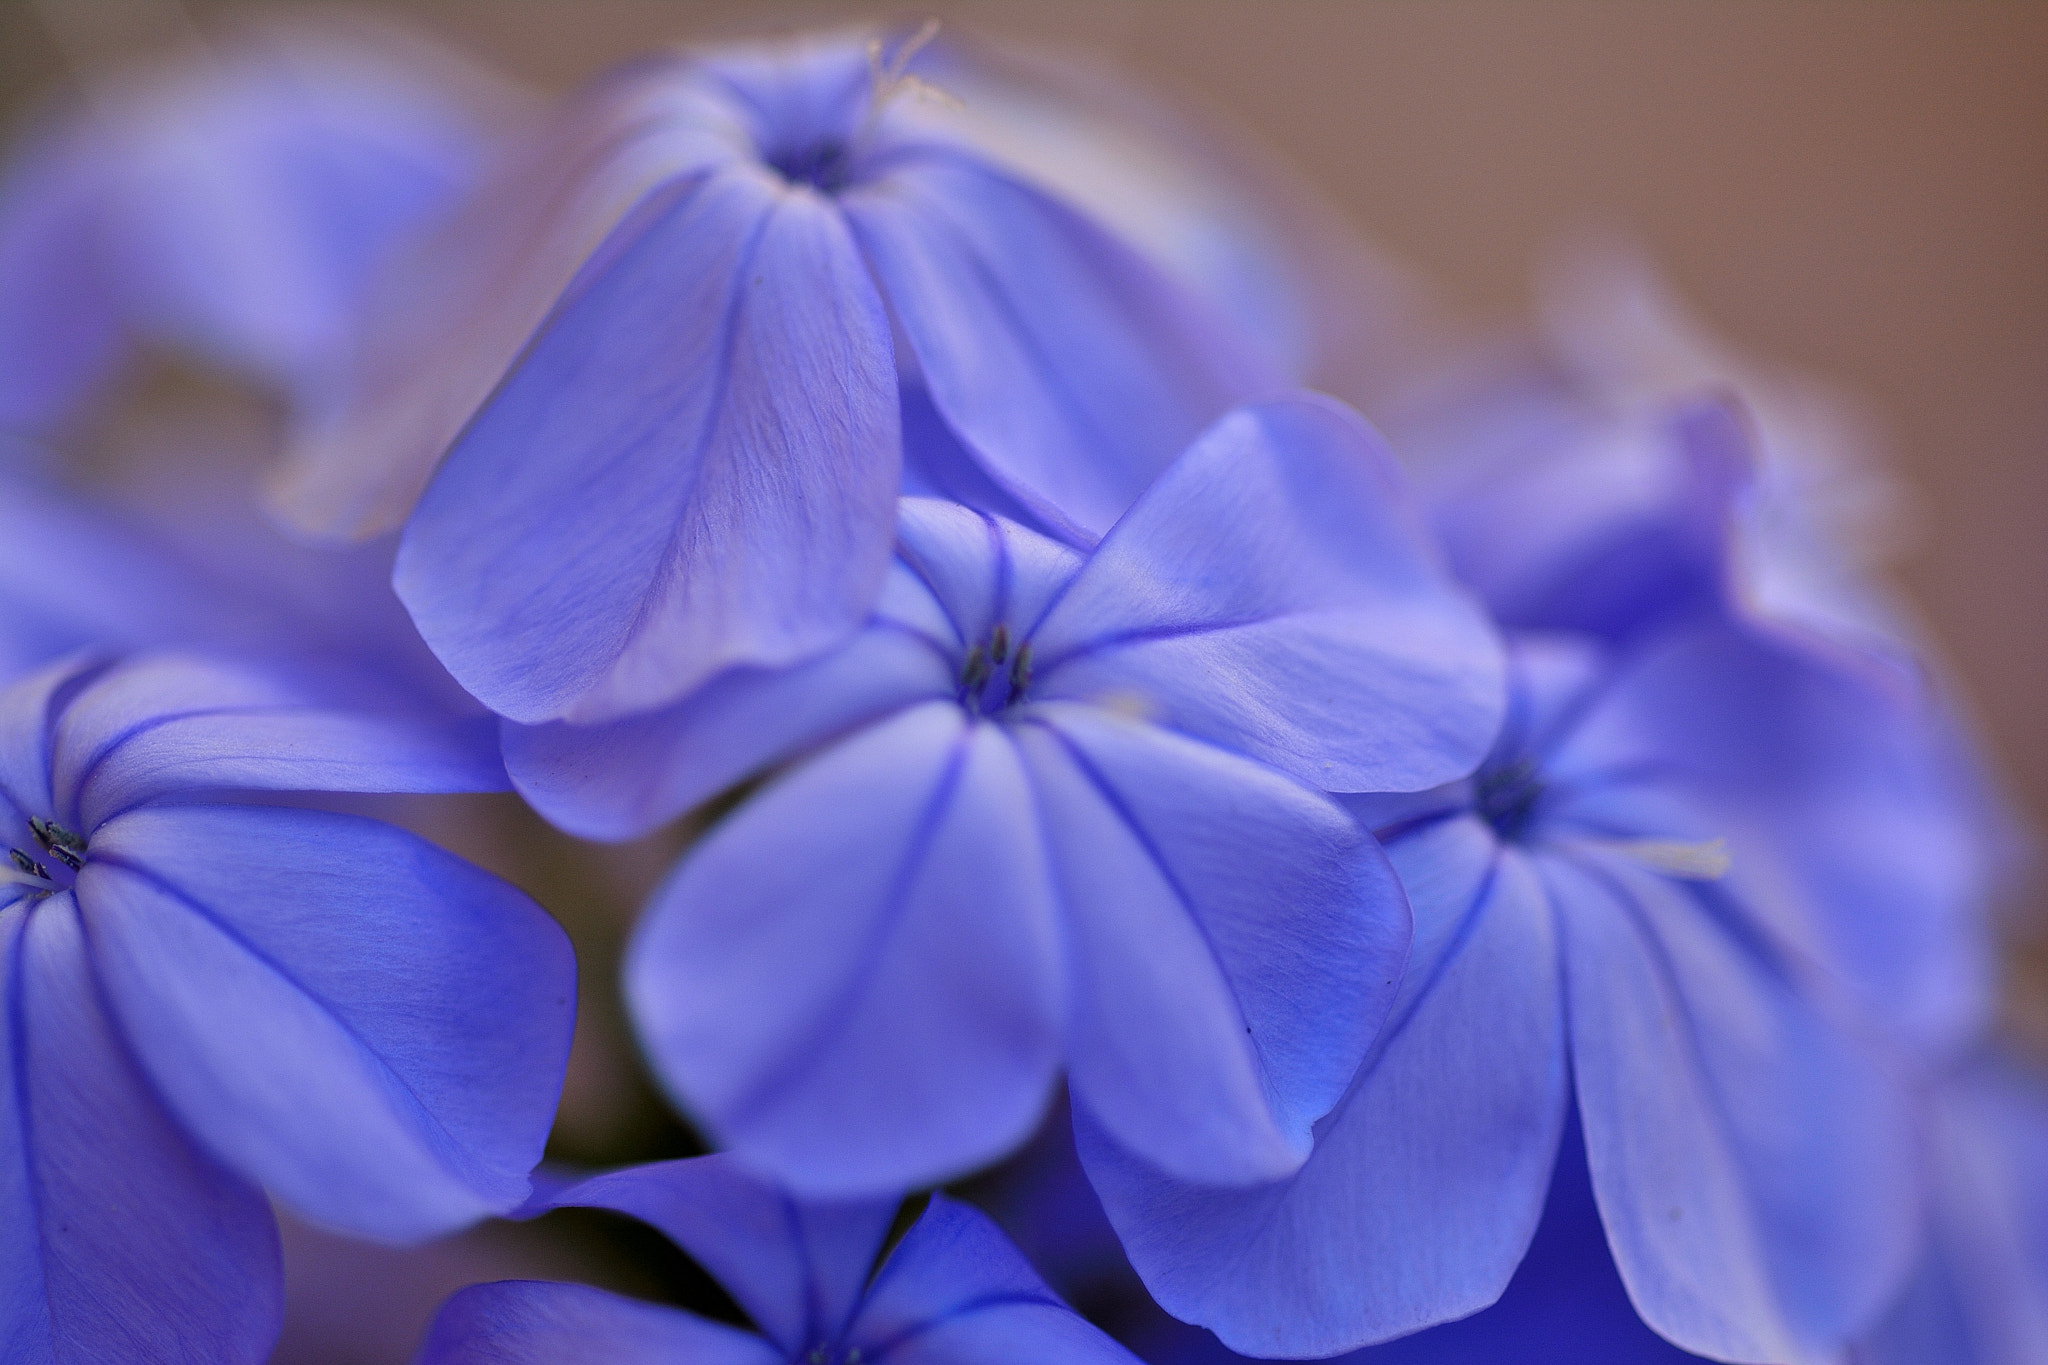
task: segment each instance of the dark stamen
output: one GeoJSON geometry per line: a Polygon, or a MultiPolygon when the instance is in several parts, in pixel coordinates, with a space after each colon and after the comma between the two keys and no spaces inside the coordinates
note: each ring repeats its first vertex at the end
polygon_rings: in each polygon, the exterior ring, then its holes
{"type": "Polygon", "coordinates": [[[16,867],[26,874],[47,881],[54,880],[47,867],[17,848],[10,848],[10,856],[16,867]]]}
{"type": "Polygon", "coordinates": [[[1000,665],[1007,659],[1009,640],[1006,626],[998,623],[992,631],[990,642],[990,651],[992,662],[1000,665]]]}
{"type": "Polygon", "coordinates": [[[987,679],[990,673],[990,665],[986,654],[981,645],[976,645],[970,651],[963,665],[961,677],[963,687],[970,693],[977,691],[987,679]]]}
{"type": "Polygon", "coordinates": [[[1011,671],[1011,688],[1013,697],[1023,692],[1027,687],[1031,678],[1031,643],[1027,640],[1019,646],[1011,671]]]}
{"type": "Polygon", "coordinates": [[[84,864],[84,858],[69,847],[61,843],[50,846],[49,852],[59,861],[74,872],[81,870],[84,864]]]}

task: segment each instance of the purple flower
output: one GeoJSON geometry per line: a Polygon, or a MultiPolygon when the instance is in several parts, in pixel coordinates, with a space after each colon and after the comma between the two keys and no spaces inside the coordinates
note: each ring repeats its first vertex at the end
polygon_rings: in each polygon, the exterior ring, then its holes
{"type": "Polygon", "coordinates": [[[1223,1183],[1273,1178],[1300,1165],[1312,1125],[1339,1096],[1389,999],[1407,946],[1407,909],[1378,845],[1320,790],[1414,791],[1470,771],[1499,722],[1499,647],[1471,603],[1439,573],[1408,518],[1376,441],[1346,409],[1293,399],[1237,411],[1210,429],[1088,554],[951,503],[904,501],[896,560],[871,623],[843,649],[790,671],[731,675],[671,710],[603,726],[507,727],[508,767],[539,810],[573,833],[619,839],[651,827],[776,763],[780,770],[692,849],[658,894],[629,954],[626,989],[655,1069],[709,1131],[796,1188],[832,1195],[929,1184],[999,1157],[1029,1134],[1063,1065],[1079,1109],[1166,1169],[1223,1183]]]}
{"type": "Polygon", "coordinates": [[[359,531],[407,523],[395,583],[430,645],[471,692],[515,721],[599,721],[672,703],[726,668],[790,666],[844,640],[866,616],[886,569],[902,463],[898,379],[936,412],[987,482],[1077,543],[1102,532],[1199,429],[1235,401],[1278,387],[1279,370],[1250,356],[1202,299],[1159,264],[926,109],[928,87],[908,69],[916,39],[886,54],[854,32],[713,50],[639,64],[586,94],[514,174],[481,196],[419,269],[377,337],[353,408],[301,448],[285,492],[294,516],[316,530],[359,531]]]}
{"type": "MultiPolygon", "coordinates": [[[[1846,959],[1838,926],[1861,914],[1883,953],[1945,949],[1939,876],[1957,820],[1949,790],[1920,767],[1933,718],[1890,669],[1749,613],[1725,594],[1728,503],[1740,494],[1740,430],[1712,408],[1678,421],[1661,504],[1599,462],[1484,486],[1495,534],[1462,524],[1460,564],[1514,622],[1508,723],[1476,776],[1420,798],[1352,803],[1384,840],[1415,908],[1415,950],[1387,1025],[1300,1175],[1260,1190],[1206,1190],[1152,1171],[1099,1125],[1081,1124],[1081,1153],[1133,1260],[1163,1306],[1254,1355],[1325,1355],[1468,1314],[1496,1299],[1529,1245],[1570,1104],[1581,1114],[1591,1178],[1620,1274],[1641,1317],[1674,1343],[1720,1359],[1830,1361],[1881,1312],[1915,1253],[1917,1187],[1906,1094],[1849,986],[1868,959],[1846,959]],[[1605,519],[1570,515],[1619,491],[1637,495],[1640,517],[1605,519]],[[1480,574],[1520,551],[1522,572],[1480,574]]],[[[1945,1018],[1969,984],[1941,979],[1896,1003],[1945,1018]]]]}
{"type": "Polygon", "coordinates": [[[386,1241],[423,1238],[517,1205],[526,1196],[563,1076],[573,1007],[573,963],[562,932],[521,893],[398,829],[356,816],[235,801],[235,793],[481,790],[503,782],[486,735],[325,709],[269,682],[190,659],[159,655],[111,665],[54,664],[0,692],[0,816],[9,860],[0,894],[0,1026],[9,1070],[0,1091],[0,1352],[10,1361],[258,1362],[276,1334],[279,1306],[276,1235],[263,1190],[324,1226],[386,1241]]]}
{"type": "Polygon", "coordinates": [[[883,1251],[899,1201],[800,1202],[727,1156],[712,1156],[628,1169],[588,1180],[548,1200],[546,1206],[612,1209],[652,1225],[691,1255],[725,1287],[758,1329],[759,1334],[581,1285],[514,1281],[470,1287],[451,1298],[428,1335],[418,1365],[552,1365],[563,1360],[603,1360],[617,1365],[687,1361],[695,1365],[948,1365],[952,1362],[1039,1361],[1078,1365],[1136,1365],[1136,1359],[1061,1302],[985,1215],[937,1194],[899,1242],[883,1251]]]}
{"type": "Polygon", "coordinates": [[[392,244],[473,177],[514,103],[512,94],[464,64],[393,27],[361,19],[285,20],[244,20],[210,48],[139,69],[91,73],[87,96],[46,116],[0,173],[0,428],[46,428],[69,417],[126,360],[137,341],[182,350],[231,373],[273,386],[295,401],[317,405],[344,360],[371,269],[392,244]]]}

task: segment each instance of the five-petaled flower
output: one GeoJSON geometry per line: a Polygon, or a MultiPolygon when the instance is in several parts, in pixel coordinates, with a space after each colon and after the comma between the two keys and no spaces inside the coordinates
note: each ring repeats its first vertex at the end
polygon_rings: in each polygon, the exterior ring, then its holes
{"type": "Polygon", "coordinates": [[[1408,907],[1378,844],[1322,791],[1418,791],[1470,772],[1498,725],[1502,665],[1495,635],[1429,555],[1373,436],[1352,413],[1324,400],[1290,399],[1236,411],[1203,435],[1087,556],[989,515],[926,499],[903,502],[898,557],[871,622],[845,649],[793,670],[726,677],[672,710],[600,726],[507,727],[508,768],[536,807],[572,832],[618,838],[649,828],[771,764],[784,766],[689,852],[655,899],[628,957],[627,990],[654,1067],[716,1137],[812,1193],[900,1188],[954,1176],[1005,1153],[1029,1133],[1063,1064],[1079,1109],[1169,1170],[1225,1183],[1269,1179],[1297,1168],[1390,1001],[1408,945],[1408,907]]]}
{"type": "Polygon", "coordinates": [[[268,1192],[317,1224],[397,1242],[439,1234],[522,1202],[560,1091],[573,1013],[573,962],[563,933],[522,893],[401,830],[357,815],[249,802],[260,792],[424,792],[492,789],[504,781],[486,733],[329,709],[266,680],[175,655],[117,663],[59,662],[0,690],[0,833],[9,843],[0,892],[0,1029],[7,1069],[0,1092],[0,1355],[17,1362],[144,1359],[212,1364],[264,1360],[277,1331],[281,1286],[268,1192]]]}

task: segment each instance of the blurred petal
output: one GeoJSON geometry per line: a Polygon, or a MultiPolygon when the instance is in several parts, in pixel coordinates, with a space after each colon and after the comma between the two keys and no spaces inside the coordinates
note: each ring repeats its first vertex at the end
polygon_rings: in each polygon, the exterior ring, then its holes
{"type": "Polygon", "coordinates": [[[452,1296],[436,1318],[416,1359],[416,1365],[559,1365],[572,1361],[601,1361],[608,1365],[783,1365],[789,1358],[759,1337],[679,1309],[642,1302],[583,1285],[525,1281],[508,1281],[472,1286],[452,1296]]]}
{"type": "Polygon", "coordinates": [[[901,455],[887,319],[840,219],[827,201],[764,173],[735,169],[658,191],[617,230],[618,242],[561,306],[450,450],[402,540],[394,582],[425,637],[454,675],[490,707],[520,722],[604,719],[665,704],[727,666],[793,664],[846,636],[867,611],[885,565],[901,455]]]}
{"type": "Polygon", "coordinates": [[[1134,1365],[1136,1358],[1068,1307],[1048,1288],[1013,1244],[979,1211],[935,1193],[922,1216],[892,1251],[877,1275],[850,1338],[866,1358],[916,1365],[947,1365],[968,1360],[978,1365],[1033,1365],[1056,1361],[1064,1365],[1134,1365]]]}
{"type": "Polygon", "coordinates": [[[107,157],[76,129],[51,128],[31,133],[0,177],[0,430],[31,430],[56,426],[113,371],[126,350],[115,273],[107,268],[105,226],[98,221],[110,173],[107,157]]]}
{"type": "Polygon", "coordinates": [[[358,817],[277,808],[175,807],[134,811],[96,831],[78,892],[111,1005],[164,1098],[211,1148],[314,1221],[378,1240],[432,1236],[519,1203],[542,1149],[564,1072],[574,1005],[573,959],[561,930],[517,890],[398,829],[358,817]]]}
{"type": "Polygon", "coordinates": [[[1593,1182],[1620,1272],[1643,1319],[1677,1345],[1725,1360],[1834,1361],[1848,1338],[1865,1329],[1899,1285],[1913,1250],[1918,1195],[1905,1114],[1895,1084],[1791,978],[1716,885],[1679,885],[1616,860],[1584,864],[1546,857],[1542,867],[1563,927],[1574,1076],[1593,1182]]]}
{"type": "Polygon", "coordinates": [[[1440,536],[1458,576],[1478,591],[1504,627],[1583,631],[1613,639],[1720,605],[1727,589],[1731,504],[1746,483],[1753,454],[1744,416],[1730,401],[1703,401],[1612,427],[1595,440],[1575,439],[1535,449],[1516,442],[1501,460],[1479,462],[1431,499],[1440,536]]]}
{"type": "Polygon", "coordinates": [[[1307,1165],[1286,1182],[1250,1190],[1208,1189],[1164,1180],[1088,1123],[1079,1127],[1083,1160],[1134,1265],[1166,1311],[1214,1330],[1231,1349],[1259,1356],[1322,1356],[1474,1313],[1497,1298],[1520,1263],[1543,1207],[1566,1107],[1563,1024],[1550,915],[1541,888],[1520,855],[1502,852],[1478,821],[1458,819],[1433,824],[1389,846],[1416,913],[1416,948],[1399,999],[1367,1062],[1336,1111],[1321,1124],[1307,1165]]]}
{"type": "Polygon", "coordinates": [[[1011,742],[996,726],[967,724],[951,702],[921,705],[857,734],[766,787],[710,832],[659,891],[627,958],[627,993],[655,1070],[717,1137],[803,1194],[836,1197],[929,1185],[989,1162],[1021,1143],[1042,1112],[1057,1063],[1061,1039],[1057,926],[1031,792],[1011,742]]]}
{"type": "Polygon", "coordinates": [[[1954,722],[1923,678],[1900,678],[1801,632],[1711,621],[1664,635],[1641,654],[1573,748],[1617,747],[1650,735],[1661,758],[1704,794],[1744,814],[1767,832],[1798,892],[1797,904],[1818,908],[1820,922],[1796,927],[1803,942],[1818,936],[1828,961],[1860,995],[1869,1017],[1900,1033],[1928,1056],[1951,1055],[1981,1031],[1993,1006],[1995,970],[1982,917],[1995,873],[1991,814],[1972,782],[1954,722]]]}
{"type": "Polygon", "coordinates": [[[1309,1151],[1311,1125],[1340,1098],[1393,996],[1410,940],[1408,906],[1384,853],[1336,804],[1257,764],[1147,726],[1080,707],[1047,705],[1034,713],[1047,723],[1018,734],[1045,821],[1065,909],[1072,972],[1070,1079],[1078,1100],[1125,1146],[1178,1177],[1226,1184],[1268,1180],[1295,1171],[1309,1151]]]}
{"type": "Polygon", "coordinates": [[[924,641],[887,627],[871,627],[820,659],[771,674],[741,669],[723,675],[669,709],[599,725],[550,724],[528,727],[507,722],[503,729],[504,762],[519,790],[553,825],[585,838],[622,839],[645,833],[783,758],[917,701],[951,695],[956,683],[947,662],[924,641]]]}
{"type": "Polygon", "coordinates": [[[1197,431],[1234,402],[1280,385],[1280,377],[1249,356],[1203,305],[1130,249],[1058,201],[968,154],[932,144],[909,151],[842,195],[847,218],[909,341],[933,404],[1003,490],[1054,521],[1105,530],[1197,431]]]}
{"type": "Polygon", "coordinates": [[[1875,1365],[2002,1365],[2048,1358],[2048,1089],[2038,1075],[2007,1059],[1980,1056],[1942,1081],[1928,1096],[1933,1176],[1931,1231],[1913,1282],[1858,1351],[1856,1359],[1875,1365]]]}
{"type": "Polygon", "coordinates": [[[901,1201],[896,1196],[850,1203],[800,1202],[729,1155],[720,1154],[626,1169],[587,1180],[552,1198],[551,1206],[601,1207],[623,1213],[657,1228],[713,1276],[766,1334],[792,1357],[823,1340],[837,1339],[854,1310],[901,1201]]]}
{"type": "Polygon", "coordinates": [[[1242,409],[1212,427],[1112,531],[1035,634],[1039,694],[1077,699],[1120,698],[1163,723],[1247,754],[1328,791],[1419,790],[1466,774],[1482,759],[1499,723],[1503,701],[1499,644],[1478,609],[1437,567],[1378,442],[1354,415],[1324,400],[1295,399],[1242,409]]]}
{"type": "Polygon", "coordinates": [[[296,690],[257,674],[179,655],[153,655],[115,667],[82,691],[62,712],[55,735],[53,770],[59,805],[87,831],[117,814],[172,792],[233,789],[383,792],[501,791],[506,785],[492,722],[484,716],[428,720],[325,709],[296,690]]]}
{"type": "Polygon", "coordinates": [[[8,1231],[0,1239],[0,1355],[12,1365],[257,1365],[266,1359],[280,1322],[282,1291],[275,1226],[262,1195],[196,1149],[151,1093],[97,999],[74,902],[61,894],[26,908],[0,909],[0,968],[5,971],[0,1028],[12,1066],[0,1093],[0,1206],[7,1210],[8,1231]]]}

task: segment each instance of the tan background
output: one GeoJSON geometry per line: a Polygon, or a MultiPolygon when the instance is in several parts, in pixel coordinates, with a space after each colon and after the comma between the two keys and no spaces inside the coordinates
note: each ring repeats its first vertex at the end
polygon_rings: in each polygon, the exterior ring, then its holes
{"type": "MultiPolygon", "coordinates": [[[[1758,354],[1831,379],[1873,400],[1890,425],[1918,529],[1903,580],[1973,696],[2001,763],[2031,811],[2048,816],[2048,414],[2048,4],[1714,3],[1447,3],[1443,0],[990,4],[919,6],[953,21],[1070,44],[1112,59],[1164,92],[1209,105],[1286,154],[1386,245],[1479,315],[1507,315],[1527,305],[1531,270],[1560,235],[1590,226],[1617,225],[1640,236],[1719,331],[1758,354]]],[[[808,17],[875,14],[874,6],[755,7],[625,0],[421,0],[392,7],[537,84],[563,85],[652,43],[808,17]]],[[[420,1271],[384,1305],[354,1360],[400,1359],[441,1287],[511,1263],[489,1244],[454,1254],[478,1259],[420,1271]]],[[[0,111],[12,112],[50,84],[63,67],[28,0],[0,0],[0,111]]],[[[2040,971],[2021,971],[2011,992],[2015,1017],[2048,1044],[2040,971]]],[[[77,0],[80,7],[148,16],[160,0],[77,0]]],[[[2038,891],[2019,908],[2021,929],[2045,918],[2038,891]]],[[[289,1342],[279,1358],[341,1360],[289,1342]]],[[[2048,959],[2038,927],[2023,962],[2048,959]]]]}

